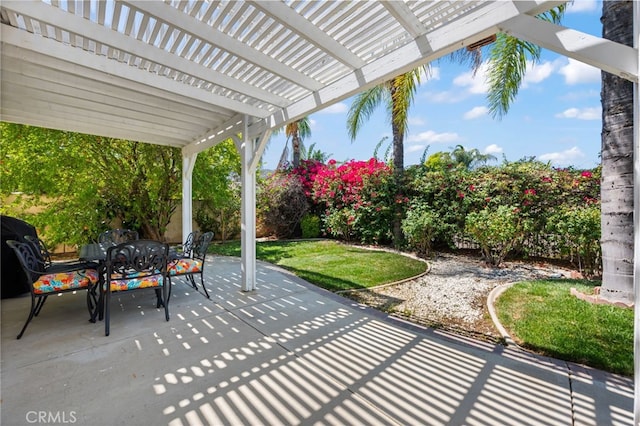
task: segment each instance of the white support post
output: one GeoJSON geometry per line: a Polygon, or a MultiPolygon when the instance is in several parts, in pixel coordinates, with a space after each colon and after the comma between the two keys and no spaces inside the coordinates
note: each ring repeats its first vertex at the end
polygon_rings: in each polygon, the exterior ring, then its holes
{"type": "MultiPolygon", "coordinates": [[[[634,161],[634,263],[634,376],[634,425],[640,425],[640,105],[640,90],[637,78],[634,83],[634,109],[633,113],[634,161]]],[[[634,0],[633,7],[634,47],[637,53],[636,58],[636,67],[640,68],[640,3],[634,0]]]]}
{"type": "Polygon", "coordinates": [[[182,175],[182,237],[181,242],[184,243],[186,238],[192,231],[193,212],[192,207],[192,174],[198,153],[189,154],[185,154],[183,150],[182,164],[183,162],[182,175]]]}
{"type": "Polygon", "coordinates": [[[254,142],[249,136],[249,117],[245,115],[243,132],[240,144],[242,192],[241,193],[241,267],[242,277],[242,287],[243,291],[253,291],[256,287],[256,179],[255,168],[251,167],[253,162],[254,152],[254,142]]]}
{"type": "Polygon", "coordinates": [[[256,174],[261,156],[268,142],[271,133],[270,129],[262,130],[252,134],[249,124],[249,116],[245,116],[241,141],[237,136],[231,136],[241,156],[241,179],[242,183],[241,202],[241,266],[243,291],[252,291],[256,289],[256,174]]]}

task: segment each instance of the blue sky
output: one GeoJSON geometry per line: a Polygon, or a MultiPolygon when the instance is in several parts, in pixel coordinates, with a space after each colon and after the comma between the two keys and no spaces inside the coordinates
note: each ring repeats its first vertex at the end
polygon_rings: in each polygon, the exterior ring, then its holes
{"type": "MultiPolygon", "coordinates": [[[[504,157],[510,161],[532,156],[558,167],[591,168],[599,164],[601,124],[600,77],[599,70],[544,49],[540,62],[529,68],[523,84],[507,115],[501,119],[493,119],[487,112],[486,92],[482,70],[473,77],[467,65],[460,65],[445,59],[431,64],[431,76],[420,85],[410,112],[409,132],[405,140],[405,165],[417,164],[428,145],[430,154],[439,151],[449,151],[457,145],[494,155],[500,163],[504,157]]],[[[346,130],[346,120],[351,98],[311,115],[311,136],[303,142],[308,146],[312,144],[338,161],[353,159],[362,160],[372,157],[376,146],[382,138],[389,137],[377,154],[382,157],[391,140],[391,128],[385,110],[381,106],[363,127],[355,141],[351,142],[346,130]]],[[[601,1],[589,0],[575,0],[564,16],[563,25],[592,35],[601,36],[601,1]]],[[[276,167],[285,144],[284,131],[272,137],[263,157],[263,168],[272,169],[276,167]]]]}

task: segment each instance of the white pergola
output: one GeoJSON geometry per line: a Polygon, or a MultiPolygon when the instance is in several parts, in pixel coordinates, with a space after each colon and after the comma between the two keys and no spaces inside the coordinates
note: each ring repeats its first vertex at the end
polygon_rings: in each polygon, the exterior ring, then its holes
{"type": "MultiPolygon", "coordinates": [[[[192,197],[191,176],[198,153],[232,137],[242,157],[242,266],[244,291],[255,290],[255,172],[272,130],[289,123],[498,32],[504,32],[635,82],[635,193],[638,198],[640,176],[638,90],[640,6],[634,1],[635,44],[633,48],[536,19],[535,15],[566,2],[541,0],[519,1],[416,1],[186,0],[144,1],[78,0],[17,1],[1,1],[1,100],[0,117],[3,121],[179,147],[183,155],[183,236],[192,231],[192,197]]],[[[636,200],[635,219],[635,246],[640,248],[640,208],[636,200]]],[[[640,250],[635,251],[635,288],[640,288],[640,250]]],[[[636,395],[640,386],[640,368],[636,360],[636,395]]],[[[636,424],[640,418],[636,396],[636,424]]]]}

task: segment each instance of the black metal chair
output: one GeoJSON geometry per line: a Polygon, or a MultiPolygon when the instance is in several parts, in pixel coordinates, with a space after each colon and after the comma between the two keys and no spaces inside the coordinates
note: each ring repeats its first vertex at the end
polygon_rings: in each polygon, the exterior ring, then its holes
{"type": "Polygon", "coordinates": [[[100,234],[98,240],[99,243],[109,243],[115,245],[130,241],[134,241],[139,239],[139,235],[137,231],[132,230],[128,229],[112,229],[105,231],[100,234]]]}
{"type": "Polygon", "coordinates": [[[190,258],[192,255],[192,251],[195,243],[198,239],[200,235],[199,231],[194,231],[189,233],[184,243],[171,248],[174,250],[177,257],[190,258]]]}
{"type": "MultiPolygon", "coordinates": [[[[21,338],[33,317],[39,314],[48,296],[56,294],[81,290],[90,290],[95,286],[99,278],[97,269],[81,269],[77,265],[69,266],[67,270],[60,269],[52,270],[46,268],[40,258],[40,254],[35,252],[32,243],[9,240],[6,244],[13,249],[30,284],[31,306],[28,318],[16,339],[21,338]]],[[[88,291],[86,297],[90,315],[97,302],[92,292],[88,291]]]]}
{"type": "Polygon", "coordinates": [[[47,273],[54,273],[59,271],[63,272],[78,269],[97,269],[99,265],[95,262],[90,262],[77,260],[69,261],[59,261],[53,262],[51,254],[46,245],[40,238],[29,235],[23,237],[26,242],[31,244],[35,255],[37,255],[38,259],[43,265],[47,273]]]}
{"type": "MultiPolygon", "coordinates": [[[[155,289],[158,300],[158,307],[164,306],[166,320],[169,321],[168,303],[169,299],[170,283],[167,273],[167,263],[169,251],[169,244],[151,240],[136,240],[119,244],[108,248],[105,265],[106,275],[104,286],[102,290],[104,298],[104,309],[105,331],[107,337],[110,333],[110,305],[112,293],[128,291],[134,291],[148,289],[155,289]]],[[[102,311],[99,318],[103,319],[102,311]]]]}
{"type": "Polygon", "coordinates": [[[201,279],[201,283],[207,298],[210,298],[206,287],[204,284],[204,278],[203,274],[207,251],[210,244],[213,238],[213,232],[206,232],[198,237],[193,246],[191,252],[191,256],[187,257],[179,257],[169,262],[168,269],[169,276],[185,276],[197,291],[197,287],[193,275],[200,274],[201,279]]]}

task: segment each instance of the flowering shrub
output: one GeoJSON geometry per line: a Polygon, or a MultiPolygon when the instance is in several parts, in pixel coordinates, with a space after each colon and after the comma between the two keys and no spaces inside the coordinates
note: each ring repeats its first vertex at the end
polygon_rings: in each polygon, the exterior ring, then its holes
{"type": "Polygon", "coordinates": [[[420,204],[429,206],[430,210],[439,218],[439,225],[434,231],[432,245],[454,247],[454,237],[462,233],[464,228],[465,218],[476,198],[482,196],[477,193],[478,189],[475,185],[471,186],[468,170],[444,168],[439,170],[419,169],[410,169],[407,173],[409,181],[408,192],[413,204],[420,204]]]}
{"type": "Polygon", "coordinates": [[[599,219],[600,168],[589,170],[561,169],[530,159],[470,170],[463,167],[449,167],[449,163],[409,167],[405,173],[405,182],[400,191],[396,186],[391,167],[373,158],[367,161],[350,161],[339,165],[334,159],[325,164],[315,160],[302,161],[300,166],[268,179],[259,199],[260,217],[273,216],[269,222],[272,228],[280,228],[275,235],[291,235],[291,231],[299,228],[301,218],[307,213],[304,235],[314,236],[319,219],[324,234],[351,242],[382,244],[391,243],[394,220],[400,215],[404,217],[401,227],[409,247],[424,255],[441,246],[455,247],[457,242],[471,237],[481,248],[488,261],[497,265],[511,252],[521,256],[568,256],[588,273],[599,269],[599,219]]]}
{"type": "Polygon", "coordinates": [[[569,206],[562,208],[550,218],[550,229],[554,234],[554,239],[563,255],[568,256],[570,261],[577,263],[579,270],[588,276],[592,276],[600,272],[601,255],[600,240],[601,231],[600,210],[599,205],[587,202],[581,206],[569,206]]]}
{"type": "Polygon", "coordinates": [[[487,209],[494,210],[499,206],[511,206],[518,209],[518,215],[526,226],[525,233],[513,248],[521,255],[547,255],[553,246],[548,243],[549,221],[559,210],[567,206],[598,205],[600,186],[600,167],[593,170],[556,169],[547,164],[532,160],[524,160],[516,162],[506,162],[500,166],[486,167],[471,171],[454,168],[444,168],[436,169],[425,167],[418,167],[410,171],[412,178],[408,190],[414,202],[427,203],[442,221],[434,238],[434,244],[454,246],[453,239],[464,235],[467,215],[487,209]]]}
{"type": "Polygon", "coordinates": [[[391,168],[384,163],[373,158],[367,161],[350,161],[338,166],[334,159],[330,161],[327,166],[316,170],[312,194],[313,201],[324,207],[324,220],[325,232],[335,237],[349,240],[357,240],[363,243],[373,243],[384,244],[391,240],[394,209],[394,203],[403,203],[407,201],[404,197],[397,198],[391,168]]]}
{"type": "Polygon", "coordinates": [[[486,208],[477,212],[471,212],[466,218],[465,231],[475,239],[480,244],[483,255],[486,261],[495,266],[499,266],[511,250],[519,241],[522,237],[525,231],[525,227],[518,207],[501,205],[494,209],[486,208]]]}
{"type": "Polygon", "coordinates": [[[418,255],[425,256],[429,255],[432,249],[432,243],[435,235],[440,225],[439,217],[427,205],[420,203],[411,206],[402,222],[402,230],[408,244],[409,248],[414,249],[418,255]]]}
{"type": "MultiPolygon", "coordinates": [[[[302,160],[297,168],[292,169],[291,173],[297,176],[304,190],[305,195],[310,198],[312,194],[314,182],[317,174],[322,172],[327,167],[322,162],[312,159],[310,160],[302,160]]],[[[331,160],[330,164],[335,164],[335,160],[331,160]]]]}
{"type": "Polygon", "coordinates": [[[293,237],[298,229],[301,220],[309,208],[309,204],[302,183],[294,175],[277,172],[267,178],[261,186],[257,198],[258,211],[261,219],[268,233],[274,234],[277,238],[288,238],[293,237]]]}

